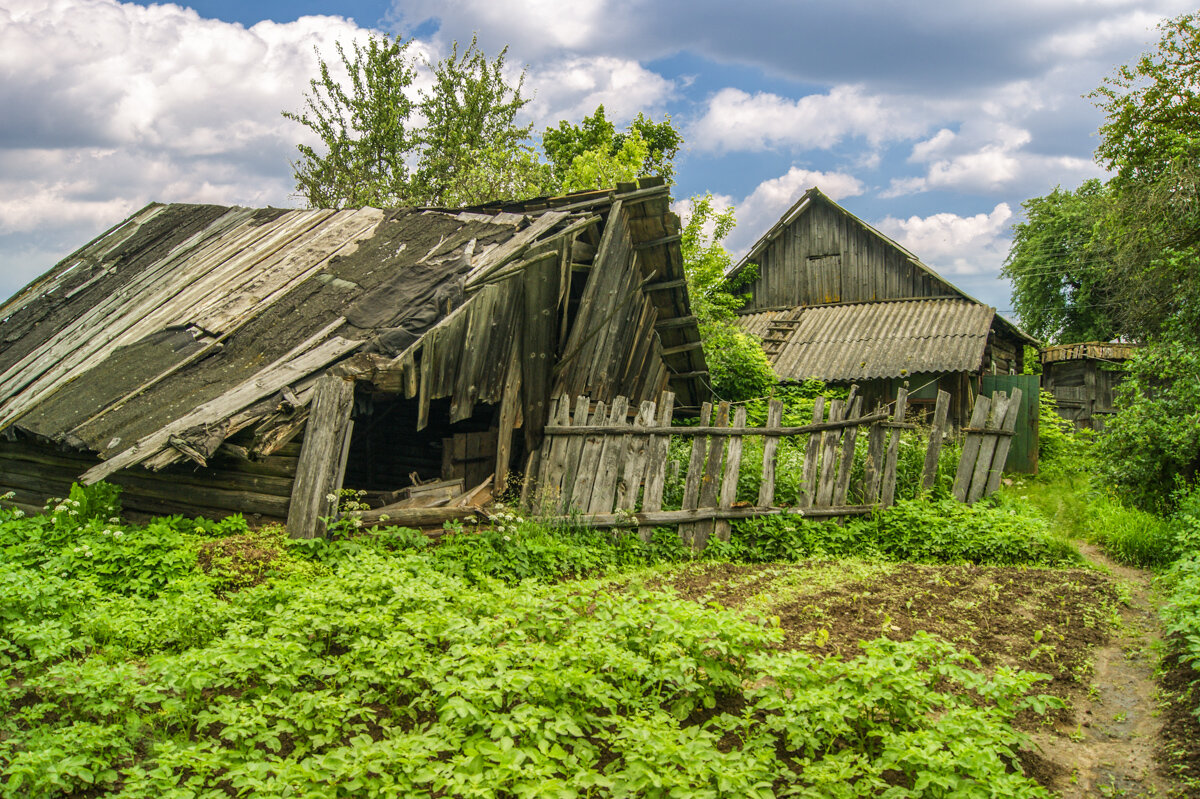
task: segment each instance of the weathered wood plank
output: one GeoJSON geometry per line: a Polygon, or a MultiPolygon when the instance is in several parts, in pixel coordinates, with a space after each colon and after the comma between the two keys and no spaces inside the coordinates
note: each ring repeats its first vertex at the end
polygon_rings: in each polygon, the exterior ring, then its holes
{"type": "MultiPolygon", "coordinates": [[[[589,514],[608,513],[612,511],[618,477],[620,473],[621,460],[626,448],[625,436],[610,435],[604,437],[592,488],[591,496],[586,509],[589,514]]],[[[621,396],[616,396],[611,406],[609,418],[611,424],[625,423],[627,429],[628,398],[621,396]]]]}
{"type": "Polygon", "coordinates": [[[354,383],[331,375],[318,380],[289,505],[287,528],[292,538],[314,538],[324,533],[323,517],[332,516],[337,507],[337,495],[341,487],[337,479],[353,409],[354,383]]]}
{"type": "Polygon", "coordinates": [[[627,437],[625,452],[622,457],[622,469],[616,495],[616,510],[633,512],[636,508],[641,489],[642,481],[646,473],[646,459],[650,441],[649,437],[640,431],[653,422],[656,407],[653,401],[643,401],[639,407],[639,411],[633,423],[634,433],[627,437]]]}
{"type": "MultiPolygon", "coordinates": [[[[884,411],[865,416],[852,420],[828,421],[800,426],[779,427],[772,429],[765,427],[731,427],[698,426],[670,428],[657,425],[647,429],[652,434],[667,431],[672,435],[683,437],[694,437],[764,435],[788,436],[868,425],[888,419],[891,413],[884,411]]],[[[554,425],[548,425],[544,431],[550,436],[581,436],[614,431],[606,425],[590,425],[581,427],[554,425]]],[[[885,422],[884,427],[898,426],[907,429],[916,429],[914,424],[897,425],[885,422]]]]}
{"type": "Polygon", "coordinates": [[[987,496],[995,492],[999,487],[1004,467],[1011,447],[1016,426],[1021,408],[1022,390],[1014,387],[1010,397],[1008,409],[1001,422],[999,432],[1008,434],[999,438],[983,496],[987,496]]]}
{"type": "MultiPolygon", "coordinates": [[[[684,510],[693,510],[698,507],[707,441],[705,437],[695,437],[693,443],[684,488],[681,506],[684,510]]],[[[680,525],[679,534],[684,543],[692,546],[694,530],[691,525],[680,525]]],[[[712,408],[711,403],[706,402],[701,405],[700,421],[706,424],[711,420],[712,408]]]]}
{"type": "MultiPolygon", "coordinates": [[[[553,478],[560,481],[561,489],[556,501],[560,512],[568,512],[573,494],[575,481],[577,475],[585,439],[581,437],[568,438],[569,443],[564,455],[565,459],[561,478],[553,478]]],[[[576,399],[574,413],[572,417],[573,424],[586,425],[590,420],[590,403],[587,397],[580,394],[576,399]]]]}
{"type": "MultiPolygon", "coordinates": [[[[841,430],[829,430],[822,434],[822,450],[819,476],[814,505],[818,507],[829,506],[832,502],[837,470],[838,445],[841,437],[841,430]]],[[[829,416],[829,422],[843,421],[846,406],[842,400],[836,398],[830,403],[829,416]]]]}
{"type": "MultiPolygon", "coordinates": [[[[982,434],[978,433],[968,433],[965,439],[953,487],[953,495],[961,502],[965,502],[980,449],[982,434]]],[[[991,408],[991,399],[981,394],[976,397],[975,405],[970,418],[969,427],[982,429],[988,418],[991,408]]]]}
{"type": "MultiPolygon", "coordinates": [[[[966,500],[968,504],[972,504],[982,497],[989,475],[999,436],[984,432],[981,436],[980,447],[966,500]]],[[[990,413],[985,426],[988,430],[999,430],[1008,410],[1010,400],[1004,391],[993,393],[990,413]]]]}
{"type": "MultiPolygon", "coordinates": [[[[803,467],[801,485],[803,493],[800,503],[802,507],[812,507],[815,500],[818,460],[820,450],[821,436],[813,432],[808,439],[805,459],[803,467]]],[[[824,416],[824,396],[817,396],[815,401],[812,419],[814,425],[821,423],[824,416]]]]}
{"type": "MultiPolygon", "coordinates": [[[[493,496],[499,497],[503,493],[507,486],[512,450],[512,442],[518,409],[520,404],[522,372],[520,362],[519,345],[513,340],[507,374],[505,379],[499,415],[498,437],[493,487],[493,496]]],[[[566,398],[562,398],[563,405],[567,402],[566,398]]]]}
{"type": "MultiPolygon", "coordinates": [[[[719,495],[718,507],[727,510],[731,508],[736,498],[737,489],[743,451],[743,437],[731,437],[729,441],[725,467],[719,495]]],[[[728,542],[731,534],[731,526],[728,520],[717,520],[714,526],[714,533],[718,539],[724,542],[728,542]]],[[[746,417],[746,406],[739,406],[735,412],[732,425],[736,427],[744,426],[746,417]]]]}
{"type": "Polygon", "coordinates": [[[815,508],[743,507],[724,509],[718,507],[650,512],[645,511],[634,514],[611,514],[579,518],[570,516],[547,519],[552,522],[580,523],[597,528],[626,527],[637,525],[649,527],[677,525],[681,528],[705,521],[720,519],[742,519],[776,515],[792,515],[810,518],[834,518],[848,516],[867,515],[878,509],[876,505],[852,505],[826,508],[815,508]]]}
{"type": "MultiPolygon", "coordinates": [[[[573,486],[570,496],[569,504],[565,509],[568,513],[572,508],[581,513],[587,513],[604,439],[601,434],[586,437],[583,441],[573,486]]],[[[603,424],[607,419],[605,402],[597,402],[591,417],[593,424],[603,424]]]]}
{"type": "MultiPolygon", "coordinates": [[[[700,488],[698,508],[717,507],[727,440],[720,437],[710,437],[704,472],[700,488]]],[[[692,547],[697,550],[703,549],[715,527],[711,520],[704,520],[696,524],[692,538],[692,547]]],[[[730,402],[724,401],[718,404],[715,427],[728,427],[730,419],[730,402]]]]}
{"type": "MultiPolygon", "coordinates": [[[[857,436],[860,426],[856,425],[845,428],[842,450],[838,465],[837,477],[831,502],[832,506],[839,506],[844,504],[848,493],[854,459],[857,436]]],[[[845,416],[846,421],[857,421],[861,415],[862,396],[855,396],[851,401],[850,409],[845,416]]]]}
{"type": "Polygon", "coordinates": [[[766,434],[764,438],[763,460],[758,501],[758,505],[762,507],[770,507],[774,502],[777,450],[779,439],[779,435],[772,435],[771,431],[781,426],[782,417],[782,401],[773,398],[768,404],[768,412],[766,424],[766,434]]]}
{"type": "MultiPolygon", "coordinates": [[[[642,509],[647,512],[655,512],[661,509],[665,480],[665,470],[669,449],[670,435],[651,435],[647,447],[647,460],[645,486],[642,501],[642,509]]],[[[672,420],[675,395],[670,392],[664,392],[661,397],[658,412],[658,426],[668,429],[672,420]]],[[[653,526],[641,526],[638,532],[643,541],[649,541],[653,532],[653,526]]]]}
{"type": "Polygon", "coordinates": [[[934,418],[931,427],[929,440],[922,472],[922,489],[927,491],[933,488],[936,480],[938,463],[943,442],[950,399],[949,393],[939,389],[935,406],[934,418]]]}
{"type": "MultiPolygon", "coordinates": [[[[896,485],[896,472],[900,440],[902,429],[893,429],[890,435],[883,469],[880,502],[883,508],[890,507],[894,501],[896,485]]],[[[895,407],[895,420],[899,422],[904,421],[907,404],[908,389],[903,387],[898,390],[895,407]]]]}

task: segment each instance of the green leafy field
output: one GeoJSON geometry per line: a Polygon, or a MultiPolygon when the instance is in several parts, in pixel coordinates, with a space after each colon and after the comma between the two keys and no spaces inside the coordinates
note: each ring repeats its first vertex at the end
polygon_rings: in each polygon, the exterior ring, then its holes
{"type": "Polygon", "coordinates": [[[665,536],[646,546],[581,531],[555,531],[518,518],[487,532],[458,534],[433,549],[408,532],[294,545],[273,529],[251,532],[237,518],[218,524],[172,518],[137,527],[116,521],[113,495],[80,491],[34,519],[0,509],[0,671],[0,776],[5,796],[113,795],[130,797],[251,796],[1046,796],[1013,765],[1022,736],[1010,723],[1024,709],[1041,712],[1058,701],[1035,695],[1039,675],[1003,668],[987,672],[954,646],[920,633],[910,641],[871,640],[856,657],[817,657],[781,649],[778,622],[689,601],[619,579],[620,569],[685,557],[665,536]]]}

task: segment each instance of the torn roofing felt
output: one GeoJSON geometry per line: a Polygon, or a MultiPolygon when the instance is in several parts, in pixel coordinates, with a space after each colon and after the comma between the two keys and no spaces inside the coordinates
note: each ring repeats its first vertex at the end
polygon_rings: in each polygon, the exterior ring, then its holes
{"type": "MultiPolygon", "coordinates": [[[[571,270],[565,254],[573,231],[602,221],[622,195],[609,191],[542,201],[542,208],[520,212],[464,212],[429,209],[283,210],[175,204],[148,206],[70,256],[0,307],[0,432],[9,429],[97,454],[107,462],[88,473],[89,481],[136,462],[156,469],[187,456],[200,462],[233,432],[281,418],[307,402],[315,377],[331,368],[377,372],[395,366],[400,383],[450,395],[459,379],[504,376],[508,347],[483,354],[502,363],[482,363],[479,354],[442,347],[434,365],[432,334],[461,322],[477,327],[486,323],[500,340],[517,336],[522,317],[505,309],[524,301],[524,291],[512,277],[537,261],[571,270]],[[412,359],[418,349],[425,349],[423,364],[412,359]]],[[[658,323],[669,322],[671,334],[699,341],[683,288],[674,286],[654,310],[658,323]]],[[[693,381],[705,371],[698,346],[675,354],[669,369],[693,381]]],[[[682,278],[677,243],[673,255],[659,257],[666,280],[682,278]]],[[[490,387],[471,384],[460,393],[487,402],[490,387]]],[[[654,251],[645,252],[638,280],[645,283],[654,251]]],[[[651,190],[668,202],[666,186],[651,190]]]]}

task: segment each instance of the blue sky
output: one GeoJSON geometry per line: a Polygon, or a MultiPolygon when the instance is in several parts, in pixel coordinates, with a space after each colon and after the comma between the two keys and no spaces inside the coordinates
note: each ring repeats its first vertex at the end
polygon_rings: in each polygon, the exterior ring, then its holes
{"type": "Polygon", "coordinates": [[[298,109],[320,53],[376,30],[414,38],[413,50],[434,60],[476,32],[486,53],[509,46],[509,64],[527,69],[528,117],[538,131],[563,119],[577,121],[601,103],[620,124],[639,112],[670,115],[688,142],[677,163],[676,199],[707,192],[736,207],[739,223],[727,244],[739,257],[805,189],[816,184],[853,212],[895,238],[953,282],[1005,312],[1010,307],[1009,286],[997,276],[1024,199],[1103,174],[1091,160],[1100,114],[1083,95],[1156,41],[1155,23],[1189,9],[1177,0],[1015,0],[1003,5],[960,0],[822,0],[730,3],[701,0],[450,0],[244,2],[213,0],[177,5],[91,0],[5,0],[0,6],[0,295],[7,296],[99,233],[150,201],[293,206],[290,165],[302,132],[278,112],[298,109]]]}

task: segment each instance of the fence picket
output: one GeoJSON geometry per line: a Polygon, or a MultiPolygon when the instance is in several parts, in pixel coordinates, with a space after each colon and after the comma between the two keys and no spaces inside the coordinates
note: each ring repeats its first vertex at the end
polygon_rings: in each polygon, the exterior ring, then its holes
{"type": "MultiPolygon", "coordinates": [[[[701,481],[705,455],[706,436],[698,436],[693,439],[692,449],[685,481],[681,510],[694,510],[698,508],[701,481]]],[[[693,544],[695,524],[680,525],[679,534],[685,543],[693,544]]],[[[710,403],[706,402],[701,405],[700,424],[708,424],[711,418],[712,407],[710,403]]]]}
{"type": "MultiPolygon", "coordinates": [[[[838,465],[838,469],[834,492],[831,502],[832,506],[839,506],[844,504],[848,493],[855,451],[855,447],[859,426],[847,427],[843,434],[843,446],[838,465]]],[[[846,415],[845,419],[855,419],[861,416],[862,397],[853,397],[850,409],[846,415]]]]}
{"type": "Polygon", "coordinates": [[[638,428],[644,428],[654,423],[655,402],[643,401],[639,407],[639,411],[634,421],[634,433],[626,438],[626,446],[622,459],[621,476],[618,482],[616,496],[616,510],[621,511],[633,511],[636,507],[644,475],[650,436],[636,433],[638,428]]]}
{"type": "MultiPolygon", "coordinates": [[[[881,494],[880,500],[882,507],[887,508],[893,505],[896,485],[896,470],[902,427],[893,427],[889,441],[883,470],[881,494]]],[[[907,388],[900,388],[897,393],[896,403],[893,421],[897,423],[904,423],[908,392],[907,388]]]]}
{"type": "MultiPolygon", "coordinates": [[[[669,446],[669,436],[665,435],[651,436],[647,448],[647,459],[645,485],[642,507],[643,512],[656,512],[661,509],[665,478],[665,470],[669,446]]],[[[657,426],[669,427],[672,421],[675,394],[666,391],[662,396],[657,426]]],[[[639,528],[639,535],[643,541],[649,541],[653,533],[653,527],[646,525],[639,528]]]]}
{"type": "Polygon", "coordinates": [[[1021,408],[1022,390],[1014,387],[1010,397],[1008,409],[1000,424],[1000,430],[1007,434],[999,436],[993,461],[983,495],[987,496],[996,491],[999,487],[1002,474],[1013,440],[1013,435],[1021,408]]]}
{"type": "MultiPolygon", "coordinates": [[[[710,436],[704,472],[701,483],[698,507],[711,508],[717,505],[720,488],[720,479],[725,456],[726,436],[710,436]]],[[[712,519],[706,519],[695,524],[692,540],[693,547],[698,550],[703,549],[715,527],[712,519]]],[[[728,427],[730,420],[730,402],[724,401],[719,403],[714,427],[728,427]]]]}
{"type": "MultiPolygon", "coordinates": [[[[602,434],[593,434],[584,437],[577,464],[577,468],[569,505],[565,510],[569,511],[572,507],[582,513],[587,512],[604,437],[602,434]]],[[[591,425],[603,425],[607,419],[605,402],[596,402],[595,409],[591,415],[591,425]]]]}
{"type": "MultiPolygon", "coordinates": [[[[620,460],[625,450],[625,435],[612,434],[603,436],[600,454],[597,460],[597,471],[591,495],[586,512],[591,514],[608,513],[612,511],[616,488],[616,484],[621,465],[620,460]]],[[[609,419],[609,426],[627,426],[628,399],[623,396],[616,396],[611,404],[609,419]]]]}
{"type": "MultiPolygon", "coordinates": [[[[736,496],[743,450],[743,437],[734,435],[729,441],[725,468],[720,489],[718,508],[725,510],[732,508],[736,496]]],[[[727,519],[720,519],[714,523],[714,533],[720,541],[728,542],[731,534],[731,522],[727,519]]],[[[735,412],[733,420],[733,427],[744,427],[746,418],[746,406],[739,406],[735,412]]]]}
{"type": "MultiPolygon", "coordinates": [[[[809,437],[802,475],[801,486],[803,493],[801,500],[801,507],[812,507],[815,497],[818,460],[820,450],[821,434],[813,433],[809,437]]],[[[824,396],[818,396],[815,401],[812,419],[813,424],[821,423],[824,417],[824,396]]]]}
{"type": "Polygon", "coordinates": [[[780,428],[782,420],[782,401],[774,399],[769,401],[766,425],[767,432],[764,438],[763,460],[758,501],[758,507],[770,507],[774,501],[777,452],[779,437],[775,435],[771,435],[769,431],[780,428]]]}
{"type": "Polygon", "coordinates": [[[931,490],[934,486],[937,474],[938,463],[943,443],[944,433],[950,398],[949,393],[939,390],[936,402],[934,415],[922,473],[922,489],[931,490]]]}
{"type": "MultiPolygon", "coordinates": [[[[815,507],[829,507],[832,503],[837,465],[837,454],[838,444],[843,433],[843,429],[832,429],[825,432],[822,437],[821,456],[821,462],[819,472],[819,479],[814,503],[815,507]]],[[[835,399],[830,404],[829,421],[842,421],[844,417],[845,406],[842,400],[835,399]]]]}
{"type": "MultiPolygon", "coordinates": [[[[983,433],[981,437],[980,446],[967,495],[966,502],[972,504],[982,497],[988,479],[997,442],[999,436],[983,433]]],[[[985,430],[998,430],[1008,410],[1009,400],[1005,392],[996,392],[993,396],[989,415],[985,425],[985,430]]]]}

